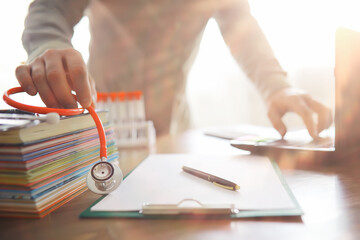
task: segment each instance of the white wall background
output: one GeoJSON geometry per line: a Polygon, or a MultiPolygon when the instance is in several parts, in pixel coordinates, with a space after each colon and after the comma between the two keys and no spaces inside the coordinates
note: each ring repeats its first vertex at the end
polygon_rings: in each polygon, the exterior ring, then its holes
{"type": "MultiPolygon", "coordinates": [[[[266,35],[282,66],[288,71],[289,79],[293,84],[306,90],[324,102],[328,106],[332,107],[334,99],[333,93],[334,83],[333,71],[334,63],[334,33],[337,25],[345,25],[360,30],[360,15],[356,13],[360,8],[359,0],[249,0],[252,11],[266,35]]],[[[266,110],[258,94],[231,57],[220,35],[215,21],[211,20],[208,25],[202,43],[199,54],[190,73],[188,81],[188,98],[190,102],[195,127],[243,123],[249,123],[269,125],[266,115],[266,110]]],[[[16,0],[3,3],[0,9],[0,28],[2,32],[0,40],[0,91],[3,92],[10,87],[18,85],[14,75],[14,69],[22,61],[26,60],[26,54],[21,45],[21,35],[29,1],[25,0],[16,0]]],[[[83,53],[85,60],[88,56],[87,45],[89,39],[88,22],[85,17],[77,27],[73,42],[75,47],[83,53]]],[[[286,117],[287,124],[291,127],[300,126],[301,120],[289,113],[286,117]]],[[[0,108],[7,108],[6,104],[1,100],[0,108]]],[[[40,104],[39,99],[34,102],[40,104]]],[[[24,101],[34,101],[30,99],[24,101]]]]}
{"type": "Polygon", "coordinates": [[[0,28],[1,32],[0,43],[0,91],[1,93],[0,108],[7,108],[7,106],[2,100],[2,93],[7,89],[14,86],[18,86],[18,85],[14,76],[14,70],[17,65],[22,61],[26,60],[26,52],[22,49],[21,40],[21,33],[22,33],[24,17],[26,13],[27,9],[28,1],[22,0],[17,0],[13,1],[6,1],[6,3],[1,3],[0,12],[0,28]]]}

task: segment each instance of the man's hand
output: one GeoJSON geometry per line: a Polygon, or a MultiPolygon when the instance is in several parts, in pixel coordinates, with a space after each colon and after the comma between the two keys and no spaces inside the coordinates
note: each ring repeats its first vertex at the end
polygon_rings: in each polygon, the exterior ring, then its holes
{"type": "Polygon", "coordinates": [[[19,83],[25,92],[33,96],[39,92],[40,97],[47,107],[56,108],[77,108],[77,103],[70,91],[75,91],[77,97],[77,101],[85,108],[89,107],[92,103],[96,96],[95,84],[90,77],[83,59],[80,53],[72,48],[59,50],[49,49],[29,64],[27,65],[21,65],[16,68],[16,76],[19,83]]]}
{"type": "Polygon", "coordinates": [[[310,135],[315,139],[321,131],[329,127],[332,123],[332,115],[330,109],[319,102],[303,91],[298,89],[292,88],[287,88],[289,89],[284,89],[272,95],[268,100],[268,116],[274,128],[280,133],[282,137],[286,134],[286,127],[281,118],[288,112],[294,112],[298,114],[302,119],[304,123],[307,128],[310,135]],[[315,120],[314,122],[313,114],[317,114],[317,124],[315,120]]]}

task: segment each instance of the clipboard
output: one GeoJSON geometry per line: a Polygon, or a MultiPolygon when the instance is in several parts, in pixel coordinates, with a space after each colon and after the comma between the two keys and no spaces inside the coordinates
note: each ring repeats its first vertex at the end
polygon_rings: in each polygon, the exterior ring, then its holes
{"type": "MultiPolygon", "coordinates": [[[[124,218],[167,219],[207,218],[224,218],[233,219],[242,218],[265,217],[290,216],[300,216],[304,213],[301,208],[288,185],[287,184],[278,166],[275,161],[268,160],[270,163],[282,187],[292,204],[291,208],[274,209],[270,208],[264,209],[242,209],[232,204],[227,203],[219,204],[204,203],[195,198],[185,198],[178,202],[174,203],[163,204],[147,202],[145,200],[140,208],[136,210],[120,211],[91,211],[92,208],[103,201],[108,196],[102,196],[84,211],[80,214],[80,218],[124,218]]],[[[186,158],[190,155],[182,154],[155,154],[158,155],[165,155],[170,156],[171,160],[175,156],[179,158],[186,158]]],[[[137,169],[140,168],[143,163],[142,163],[125,177],[124,183],[132,174],[136,174],[137,169]]],[[[191,155],[191,158],[198,158],[196,156],[191,155]]],[[[216,186],[211,186],[212,188],[216,188],[216,186]]],[[[220,190],[223,191],[230,191],[228,190],[220,190]]],[[[206,181],[202,182],[205,184],[206,181]]]]}

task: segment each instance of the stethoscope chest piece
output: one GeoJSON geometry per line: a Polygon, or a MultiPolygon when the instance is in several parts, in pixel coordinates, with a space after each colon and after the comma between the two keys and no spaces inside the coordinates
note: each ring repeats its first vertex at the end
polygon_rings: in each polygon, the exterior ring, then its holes
{"type": "Polygon", "coordinates": [[[89,189],[93,192],[99,194],[107,194],[113,191],[119,186],[123,179],[123,175],[121,169],[116,165],[106,161],[101,161],[93,165],[86,178],[87,184],[89,189]]]}

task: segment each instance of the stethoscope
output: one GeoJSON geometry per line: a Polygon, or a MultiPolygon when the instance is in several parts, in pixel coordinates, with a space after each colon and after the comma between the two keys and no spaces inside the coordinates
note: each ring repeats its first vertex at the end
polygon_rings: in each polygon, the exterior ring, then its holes
{"type": "MultiPolygon", "coordinates": [[[[87,175],[86,180],[88,188],[93,192],[99,194],[107,194],[113,191],[119,186],[123,179],[123,175],[121,170],[118,165],[111,163],[107,161],[107,147],[105,133],[104,128],[101,121],[99,117],[92,106],[85,108],[90,114],[94,121],[98,131],[100,143],[100,161],[94,164],[91,169],[87,175]]],[[[71,116],[81,114],[86,110],[83,108],[65,109],[51,108],[27,105],[16,101],[10,98],[10,95],[22,92],[24,92],[21,87],[16,87],[10,89],[4,93],[3,100],[9,105],[20,110],[40,114],[47,114],[51,117],[45,118],[51,120],[49,122],[55,123],[58,121],[54,120],[54,113],[58,113],[57,118],[60,116],[71,116]]],[[[36,118],[38,119],[45,119],[43,117],[33,117],[32,119],[36,118]]]]}

